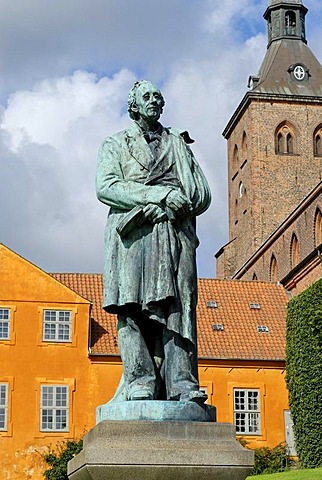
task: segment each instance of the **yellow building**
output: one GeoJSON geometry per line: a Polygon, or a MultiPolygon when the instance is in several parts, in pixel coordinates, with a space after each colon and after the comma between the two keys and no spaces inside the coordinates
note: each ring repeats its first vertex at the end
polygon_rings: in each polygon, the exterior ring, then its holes
{"type": "MultiPolygon", "coordinates": [[[[122,366],[118,350],[114,316],[102,311],[102,274],[47,274],[0,243],[0,460],[3,480],[41,479],[43,466],[41,452],[65,439],[80,437],[95,424],[95,407],[106,402],[113,396],[122,372],[122,366]]],[[[270,283],[199,279],[198,325],[199,371],[201,386],[208,392],[208,402],[216,406],[218,421],[235,423],[238,435],[243,436],[252,447],[273,446],[285,440],[290,427],[284,423],[288,416],[288,398],[285,383],[285,324],[287,297],[284,288],[270,283]]]]}

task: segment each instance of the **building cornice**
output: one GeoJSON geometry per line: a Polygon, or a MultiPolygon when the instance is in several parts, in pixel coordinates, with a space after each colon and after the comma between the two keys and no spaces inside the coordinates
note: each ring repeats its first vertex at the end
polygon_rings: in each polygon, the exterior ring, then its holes
{"type": "MultiPolygon", "coordinates": [[[[285,368],[285,358],[241,358],[235,357],[227,358],[211,357],[199,356],[198,359],[198,365],[200,366],[212,364],[210,365],[215,366],[222,366],[234,368],[243,366],[247,368],[249,367],[258,368],[276,368],[277,364],[281,368],[285,368]]],[[[121,357],[117,355],[113,354],[103,353],[89,353],[90,360],[94,363],[110,363],[121,364],[122,362],[121,357]]]]}
{"type": "Polygon", "coordinates": [[[231,133],[242,116],[244,112],[249,105],[252,101],[263,102],[283,102],[294,103],[317,104],[322,104],[322,97],[320,96],[291,95],[283,94],[274,94],[258,92],[254,91],[251,91],[246,93],[225,128],[222,134],[224,138],[228,139],[231,133]]]}
{"type": "Polygon", "coordinates": [[[226,358],[204,357],[198,357],[198,366],[202,367],[203,366],[210,365],[214,367],[218,367],[239,368],[243,367],[248,368],[263,368],[267,369],[271,368],[274,369],[278,368],[285,369],[285,358],[262,358],[264,359],[258,358],[253,359],[251,358],[226,358]]]}

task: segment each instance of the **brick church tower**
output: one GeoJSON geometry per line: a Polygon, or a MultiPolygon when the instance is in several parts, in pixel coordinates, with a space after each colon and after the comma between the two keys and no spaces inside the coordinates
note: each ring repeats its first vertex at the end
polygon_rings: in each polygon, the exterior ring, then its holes
{"type": "MultiPolygon", "coordinates": [[[[249,259],[306,197],[321,180],[322,176],[322,67],[307,45],[305,29],[305,17],[307,10],[300,0],[272,0],[264,14],[267,23],[268,37],[267,52],[258,74],[249,78],[249,89],[231,118],[223,133],[228,142],[229,242],[217,254],[217,278],[242,278],[234,276],[249,259]]],[[[258,278],[266,281],[270,278],[258,278]]]]}

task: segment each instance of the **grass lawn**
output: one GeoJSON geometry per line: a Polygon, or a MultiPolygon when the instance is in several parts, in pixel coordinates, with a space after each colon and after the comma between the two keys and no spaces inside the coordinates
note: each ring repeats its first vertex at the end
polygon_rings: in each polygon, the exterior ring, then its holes
{"type": "Polygon", "coordinates": [[[246,480],[322,480],[322,468],[318,468],[316,469],[298,470],[294,470],[281,473],[253,476],[249,476],[246,480]]]}

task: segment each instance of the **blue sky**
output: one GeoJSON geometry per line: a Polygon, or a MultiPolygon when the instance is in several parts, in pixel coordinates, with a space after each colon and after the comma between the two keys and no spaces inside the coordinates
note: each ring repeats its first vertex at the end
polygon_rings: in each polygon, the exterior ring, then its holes
{"type": "MultiPolygon", "coordinates": [[[[141,78],[150,79],[161,87],[166,103],[162,124],[188,129],[195,142],[193,150],[211,185],[213,200],[211,208],[198,219],[198,232],[201,243],[198,253],[198,274],[203,277],[215,277],[214,253],[228,240],[227,204],[226,143],[221,134],[227,122],[247,90],[248,77],[257,73],[266,50],[266,25],[262,16],[268,4],[266,0],[166,0],[161,2],[153,0],[27,0],[0,0],[0,150],[0,214],[1,222],[0,241],[46,271],[101,272],[103,262],[103,235],[107,209],[96,200],[94,185],[97,151],[103,138],[129,126],[130,121],[126,111],[127,94],[134,81],[141,78]]],[[[308,45],[322,62],[322,38],[320,32],[322,9],[320,0],[307,0],[304,4],[309,10],[306,21],[308,45]]]]}

